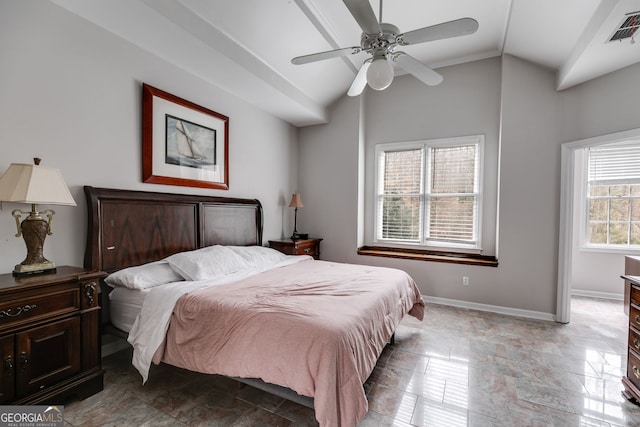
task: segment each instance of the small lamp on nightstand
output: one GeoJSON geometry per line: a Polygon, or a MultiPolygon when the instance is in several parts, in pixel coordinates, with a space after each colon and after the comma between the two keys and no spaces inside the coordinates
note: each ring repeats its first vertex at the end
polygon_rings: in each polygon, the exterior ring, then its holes
{"type": "Polygon", "coordinates": [[[291,238],[293,240],[305,239],[309,236],[307,234],[297,233],[297,209],[305,206],[302,203],[300,195],[298,193],[294,193],[288,206],[289,207],[295,207],[294,222],[294,230],[291,238]]]}
{"type": "Polygon", "coordinates": [[[13,275],[23,275],[55,271],[55,264],[43,257],[43,246],[46,236],[52,234],[51,223],[55,211],[51,210],[38,211],[37,204],[48,204],[77,206],[58,169],[39,166],[40,158],[34,158],[34,165],[12,163],[0,178],[0,201],[31,204],[31,211],[13,210],[12,214],[16,220],[17,232],[16,237],[23,236],[27,249],[27,255],[24,261],[14,267],[13,275]],[[21,214],[28,215],[20,224],[21,214]],[[47,220],[43,219],[43,215],[47,215],[47,220]]]}

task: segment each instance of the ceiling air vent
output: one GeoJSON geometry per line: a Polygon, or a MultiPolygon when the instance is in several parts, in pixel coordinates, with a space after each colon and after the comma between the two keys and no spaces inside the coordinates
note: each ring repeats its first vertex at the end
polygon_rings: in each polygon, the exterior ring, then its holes
{"type": "Polygon", "coordinates": [[[623,40],[629,38],[637,33],[640,28],[640,11],[627,14],[622,20],[622,22],[618,29],[613,34],[609,41],[623,40]]]}

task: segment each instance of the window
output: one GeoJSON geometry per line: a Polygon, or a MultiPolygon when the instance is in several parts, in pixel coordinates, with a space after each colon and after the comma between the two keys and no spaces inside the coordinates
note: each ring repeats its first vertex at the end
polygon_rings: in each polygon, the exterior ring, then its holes
{"type": "Polygon", "coordinates": [[[376,146],[376,240],[394,243],[452,248],[480,249],[479,227],[481,198],[480,171],[483,143],[483,136],[473,136],[406,143],[380,144],[376,146]]]}
{"type": "Polygon", "coordinates": [[[592,147],[588,149],[587,160],[587,194],[585,243],[587,247],[630,248],[640,248],[640,143],[636,142],[631,144],[592,147]]]}

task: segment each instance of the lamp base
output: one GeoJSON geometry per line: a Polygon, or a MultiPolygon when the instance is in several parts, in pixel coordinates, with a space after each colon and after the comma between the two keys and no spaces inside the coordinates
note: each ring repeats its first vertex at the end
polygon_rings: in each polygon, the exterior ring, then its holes
{"type": "Polygon", "coordinates": [[[300,233],[294,232],[291,237],[291,240],[303,240],[308,238],[308,234],[306,233],[300,233]]]}
{"type": "Polygon", "coordinates": [[[24,264],[20,264],[16,265],[13,272],[13,276],[22,276],[36,274],[48,273],[52,273],[56,271],[56,265],[52,262],[44,262],[42,263],[24,264]]]}
{"type": "MultiPolygon", "coordinates": [[[[50,234],[50,221],[54,211],[46,211],[49,215],[49,222],[43,219],[34,204],[29,216],[20,224],[16,237],[22,236],[25,242],[27,249],[27,255],[23,262],[15,266],[13,273],[14,276],[19,276],[35,274],[55,272],[56,268],[54,263],[46,259],[43,255],[43,245],[47,235],[50,234]]],[[[14,209],[13,213],[17,223],[20,216],[17,212],[26,213],[14,209]]]]}

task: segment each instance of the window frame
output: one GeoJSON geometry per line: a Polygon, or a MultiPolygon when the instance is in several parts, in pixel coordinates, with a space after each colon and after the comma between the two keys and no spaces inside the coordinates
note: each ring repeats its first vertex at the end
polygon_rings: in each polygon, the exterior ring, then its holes
{"type": "Polygon", "coordinates": [[[484,170],[484,135],[465,136],[402,142],[379,143],[375,145],[374,169],[373,226],[373,243],[394,247],[419,248],[437,251],[476,253],[482,253],[482,220],[484,188],[483,184],[484,170]],[[429,191],[430,179],[430,148],[454,147],[468,145],[477,145],[475,174],[476,192],[471,194],[476,196],[474,232],[475,237],[475,243],[448,242],[441,240],[435,240],[427,238],[429,208],[428,201],[431,195],[429,191]],[[392,151],[414,150],[423,149],[420,203],[420,212],[421,224],[418,240],[412,241],[382,238],[379,235],[381,217],[380,204],[384,171],[380,166],[380,157],[383,152],[392,151]]]}
{"type": "MultiPolygon", "coordinates": [[[[589,151],[590,149],[623,147],[628,146],[640,147],[640,140],[626,140],[621,142],[607,143],[583,148],[584,153],[582,161],[581,185],[580,198],[581,213],[580,218],[580,250],[587,252],[635,254],[640,254],[640,244],[636,245],[626,245],[606,243],[606,244],[589,242],[589,203],[590,199],[589,194],[590,176],[590,156],[589,151]]],[[[624,184],[623,185],[632,184],[631,179],[619,179],[612,182],[608,185],[624,184]]],[[[634,222],[630,216],[628,223],[634,222]]],[[[629,195],[627,199],[631,200],[633,196],[629,195]]],[[[640,184],[639,180],[635,184],[640,184]]],[[[609,219],[606,224],[609,224],[609,219]]]]}

